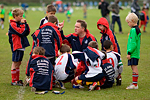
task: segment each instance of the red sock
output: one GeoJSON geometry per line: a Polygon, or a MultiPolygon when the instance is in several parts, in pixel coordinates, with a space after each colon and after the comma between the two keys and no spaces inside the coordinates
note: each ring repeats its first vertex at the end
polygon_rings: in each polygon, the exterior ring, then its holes
{"type": "Polygon", "coordinates": [[[15,82],[16,80],[16,69],[12,69],[14,70],[11,70],[12,82],[15,82]]]}
{"type": "Polygon", "coordinates": [[[16,68],[16,81],[19,81],[20,69],[18,68],[16,68]]]}
{"type": "Polygon", "coordinates": [[[75,80],[75,78],[71,80],[72,86],[73,84],[78,85],[78,84],[75,80]]]}
{"type": "Polygon", "coordinates": [[[137,86],[138,78],[138,74],[132,74],[132,82],[133,80],[132,84],[136,86],[137,86]]]}

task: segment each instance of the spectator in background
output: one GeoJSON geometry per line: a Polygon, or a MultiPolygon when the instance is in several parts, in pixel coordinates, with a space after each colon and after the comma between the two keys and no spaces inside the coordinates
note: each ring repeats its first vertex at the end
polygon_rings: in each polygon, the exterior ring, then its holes
{"type": "Polygon", "coordinates": [[[83,18],[86,19],[87,17],[87,6],[84,2],[83,9],[83,16],[84,14],[83,18]]]}
{"type": "Polygon", "coordinates": [[[123,34],[122,33],[122,29],[120,17],[119,12],[121,11],[119,9],[123,10],[123,9],[121,6],[120,8],[118,4],[120,0],[115,0],[115,2],[114,3],[109,5],[108,8],[111,12],[112,10],[112,20],[111,29],[113,33],[114,31],[115,22],[117,21],[119,28],[119,33],[123,34]]]}
{"type": "Polygon", "coordinates": [[[99,2],[98,9],[102,9],[101,10],[102,17],[105,17],[107,20],[110,26],[110,20],[109,13],[110,11],[108,9],[109,3],[105,2],[107,1],[101,0],[101,2],[99,2]]]}
{"type": "MultiPolygon", "coordinates": [[[[140,7],[137,2],[139,1],[137,0],[133,0],[133,2],[131,4],[131,13],[135,13],[138,17],[139,19],[139,15],[140,7]]],[[[139,25],[139,20],[137,24],[139,25]]]]}

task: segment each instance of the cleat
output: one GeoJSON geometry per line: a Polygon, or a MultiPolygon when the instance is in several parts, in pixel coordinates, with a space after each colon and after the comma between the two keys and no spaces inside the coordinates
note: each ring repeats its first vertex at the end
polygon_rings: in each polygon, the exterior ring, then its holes
{"type": "Polygon", "coordinates": [[[18,80],[20,81],[11,82],[11,85],[16,86],[23,86],[23,84],[22,80],[18,80]]]}
{"type": "Polygon", "coordinates": [[[125,89],[138,89],[138,85],[136,86],[132,84],[130,85],[125,89]]]}
{"type": "Polygon", "coordinates": [[[60,85],[59,86],[59,88],[63,89],[67,89],[64,87],[64,83],[63,82],[58,80],[57,82],[56,80],[56,84],[60,85]]]}
{"type": "Polygon", "coordinates": [[[120,78],[118,79],[116,79],[116,86],[120,86],[121,84],[122,79],[120,78]]]}
{"type": "Polygon", "coordinates": [[[91,91],[95,89],[94,88],[97,86],[97,82],[93,82],[93,84],[89,86],[89,90],[87,91],[91,91]]]}
{"type": "Polygon", "coordinates": [[[77,85],[73,84],[73,88],[81,89],[85,87],[79,84],[77,85]]]}
{"type": "Polygon", "coordinates": [[[26,78],[23,83],[23,86],[27,86],[29,84],[30,78],[26,77],[26,78]]]}
{"type": "Polygon", "coordinates": [[[31,90],[31,92],[36,92],[36,88],[34,87],[32,87],[31,90]]]}

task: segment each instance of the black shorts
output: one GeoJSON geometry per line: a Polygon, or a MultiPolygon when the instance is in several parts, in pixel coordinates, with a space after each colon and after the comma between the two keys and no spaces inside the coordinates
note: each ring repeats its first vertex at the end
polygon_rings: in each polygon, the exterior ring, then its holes
{"type": "Polygon", "coordinates": [[[51,63],[53,65],[55,65],[55,57],[48,59],[51,63]]]}
{"type": "Polygon", "coordinates": [[[12,57],[12,61],[15,62],[22,61],[24,53],[24,51],[18,50],[14,51],[13,50],[12,57]]]}
{"type": "Polygon", "coordinates": [[[139,59],[135,58],[130,58],[132,59],[128,60],[128,66],[133,65],[138,65],[138,63],[139,59]]]}
{"type": "Polygon", "coordinates": [[[0,20],[4,22],[4,18],[1,18],[0,20]]]}

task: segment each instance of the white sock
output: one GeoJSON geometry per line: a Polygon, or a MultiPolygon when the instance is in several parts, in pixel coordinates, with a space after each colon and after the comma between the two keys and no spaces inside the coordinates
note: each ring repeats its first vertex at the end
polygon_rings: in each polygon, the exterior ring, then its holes
{"type": "Polygon", "coordinates": [[[4,24],[2,24],[1,28],[4,29],[4,24]]]}

